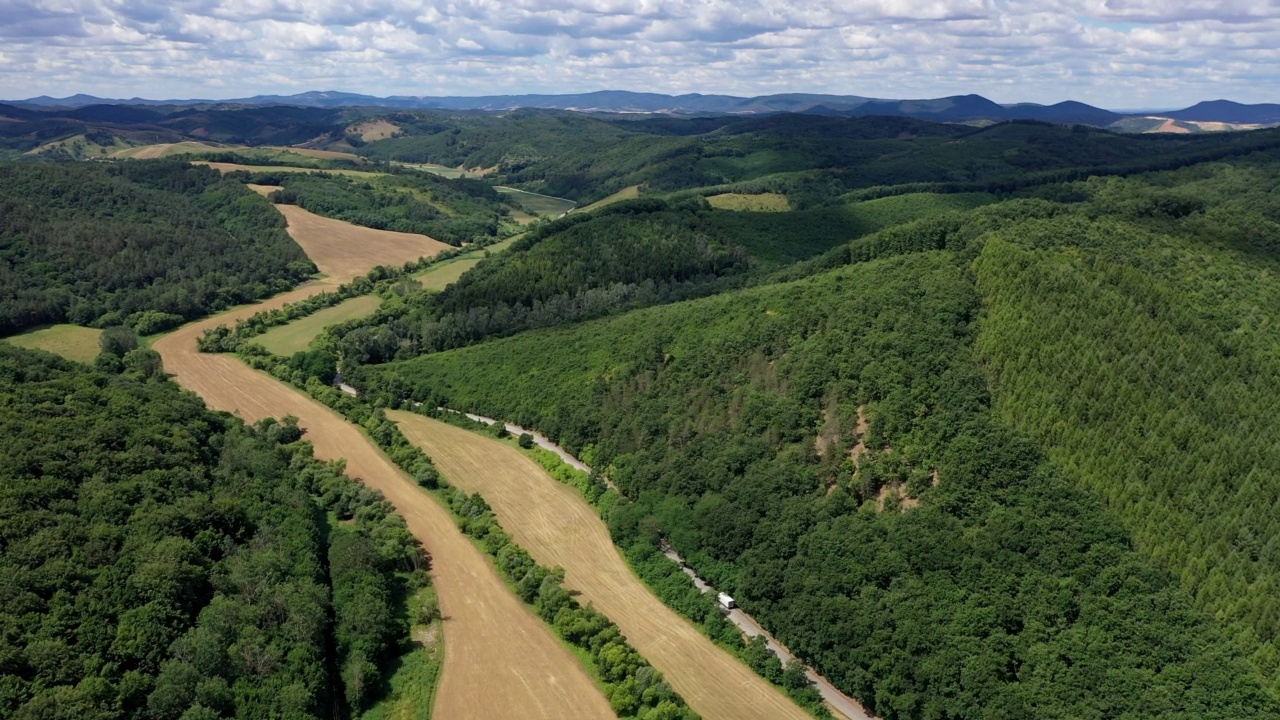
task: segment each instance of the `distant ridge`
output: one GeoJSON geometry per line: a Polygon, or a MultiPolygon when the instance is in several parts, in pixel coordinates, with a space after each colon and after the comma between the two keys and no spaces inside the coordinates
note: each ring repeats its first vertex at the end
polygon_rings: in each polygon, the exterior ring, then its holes
{"type": "Polygon", "coordinates": [[[1206,122],[1220,122],[1250,124],[1271,124],[1280,123],[1280,104],[1266,104],[1246,105],[1227,100],[1204,101],[1184,110],[1163,113],[1159,115],[1179,120],[1206,122]]]}
{"type": "Polygon", "coordinates": [[[496,112],[525,108],[569,110],[584,112],[662,114],[679,116],[757,114],[789,112],[852,116],[878,115],[907,117],[938,122],[993,122],[1027,120],[1108,127],[1132,117],[1157,117],[1180,121],[1248,126],[1280,124],[1280,104],[1247,105],[1226,100],[1205,101],[1184,110],[1149,114],[1119,113],[1071,100],[1050,105],[1027,103],[1002,105],[976,94],[927,99],[880,99],[849,95],[791,93],[748,97],[694,94],[676,95],[608,90],[587,93],[472,96],[396,96],[382,97],[335,91],[312,91],[289,95],[261,95],[229,100],[191,99],[155,100],[139,98],[111,99],[79,94],[64,98],[44,96],[6,102],[19,108],[71,110],[108,105],[148,106],[158,114],[172,113],[180,108],[217,108],[279,106],[334,109],[352,107],[410,110],[472,110],[496,112]]]}

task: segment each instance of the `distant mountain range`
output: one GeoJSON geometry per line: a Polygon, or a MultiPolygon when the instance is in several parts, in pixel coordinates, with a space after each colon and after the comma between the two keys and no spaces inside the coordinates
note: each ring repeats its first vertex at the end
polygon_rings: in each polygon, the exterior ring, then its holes
{"type": "Polygon", "coordinates": [[[941,122],[972,122],[1018,120],[1037,120],[1055,123],[1130,128],[1123,124],[1140,118],[1165,119],[1173,124],[1137,124],[1141,128],[1187,133],[1204,129],[1202,123],[1248,126],[1280,124],[1280,104],[1247,105],[1225,100],[1206,101],[1182,110],[1156,113],[1119,113],[1073,101],[1047,105],[1028,103],[1002,105],[975,94],[932,99],[896,100],[844,95],[784,94],[749,97],[692,94],[678,95],[616,91],[552,95],[503,95],[468,97],[395,96],[379,97],[351,93],[314,91],[290,95],[262,95],[230,100],[190,99],[182,100],[110,99],[81,94],[63,98],[39,97],[7,102],[17,107],[71,109],[105,105],[151,106],[161,113],[173,112],[167,108],[217,108],[274,105],[320,108],[369,107],[380,108],[502,111],[520,108],[534,108],[616,113],[647,113],[679,115],[762,114],[782,112],[799,112],[845,116],[887,115],[941,122]]]}

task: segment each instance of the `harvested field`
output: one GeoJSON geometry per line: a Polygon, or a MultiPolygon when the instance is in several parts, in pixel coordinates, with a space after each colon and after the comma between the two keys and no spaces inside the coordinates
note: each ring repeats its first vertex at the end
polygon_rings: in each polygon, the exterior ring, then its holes
{"type": "Polygon", "coordinates": [[[708,720],[805,719],[811,716],[661,602],[631,571],[613,544],[603,522],[576,490],[552,479],[537,464],[510,445],[416,414],[392,410],[387,415],[398,423],[407,437],[427,452],[450,483],[468,492],[479,492],[492,507],[505,530],[540,563],[566,569],[566,587],[580,592],[579,602],[591,602],[618,625],[629,641],[656,667],[695,710],[708,720]]]}
{"type": "Polygon", "coordinates": [[[627,187],[604,198],[579,209],[575,212],[586,212],[610,205],[623,200],[635,199],[640,197],[640,186],[636,185],[627,187]]]}
{"type": "Polygon", "coordinates": [[[161,158],[184,153],[197,153],[219,151],[225,150],[228,146],[192,141],[185,141],[176,143],[164,143],[134,147],[112,152],[109,156],[119,158],[148,159],[161,158]]]}
{"type": "Polygon", "coordinates": [[[424,256],[433,256],[451,246],[423,235],[372,229],[317,215],[297,206],[278,204],[277,208],[285,217],[288,223],[288,232],[314,262],[321,272],[329,277],[347,279],[363,274],[376,265],[397,266],[424,256]]]}
{"type": "Polygon", "coordinates": [[[497,191],[507,195],[526,210],[534,214],[552,217],[558,217],[572,210],[576,205],[575,201],[525,191],[513,188],[501,186],[494,186],[497,191]]]}
{"type": "Polygon", "coordinates": [[[372,314],[381,305],[382,299],[375,295],[366,295],[352,298],[332,307],[326,308],[282,326],[275,327],[254,340],[276,355],[288,356],[300,351],[307,350],[311,342],[325,327],[372,314]]]}
{"type": "Polygon", "coordinates": [[[289,172],[316,173],[323,172],[331,174],[370,178],[386,174],[376,172],[341,169],[331,169],[265,165],[248,165],[235,163],[200,161],[193,161],[192,164],[206,165],[214,168],[225,174],[239,170],[250,172],[289,172]]]}
{"type": "Polygon", "coordinates": [[[356,134],[366,143],[391,138],[401,131],[401,128],[385,119],[378,119],[355,124],[347,127],[346,132],[350,134],[356,134]]]}
{"type": "Polygon", "coordinates": [[[776,193],[748,194],[730,193],[708,196],[707,202],[714,208],[726,210],[762,212],[788,212],[791,208],[788,198],[784,195],[776,193]]]}
{"type": "MultiPolygon", "coordinates": [[[[260,304],[249,306],[180,328],[154,343],[167,369],[180,384],[202,396],[210,407],[237,413],[248,421],[291,414],[298,417],[319,458],[347,460],[347,473],[384,492],[432,557],[432,573],[444,622],[444,666],[432,716],[443,719],[542,718],[614,718],[609,705],[581,664],[507,588],[486,556],[458,531],[449,513],[424,493],[354,426],[319,403],[263,373],[256,372],[230,355],[197,353],[194,342],[204,330],[335,287],[335,281],[312,283],[260,304]]],[[[356,273],[367,272],[376,262],[350,266],[356,273]]]]}
{"type": "Polygon", "coordinates": [[[26,348],[42,350],[53,353],[67,359],[87,363],[91,363],[100,352],[99,340],[102,330],[67,324],[59,324],[34,330],[4,339],[11,344],[26,348]]]}
{"type": "Polygon", "coordinates": [[[273,192],[281,188],[278,186],[263,185],[250,183],[246,183],[246,187],[265,197],[269,196],[273,192]]]}

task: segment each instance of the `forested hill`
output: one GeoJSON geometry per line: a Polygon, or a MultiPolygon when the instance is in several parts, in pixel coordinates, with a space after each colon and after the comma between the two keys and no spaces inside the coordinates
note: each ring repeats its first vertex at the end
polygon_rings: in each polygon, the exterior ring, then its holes
{"type": "Polygon", "coordinates": [[[311,212],[364,226],[401,232],[420,233],[455,246],[494,239],[498,235],[500,223],[510,215],[510,208],[501,203],[502,196],[489,184],[473,179],[447,179],[428,173],[405,170],[393,166],[390,173],[359,180],[340,175],[267,171],[254,173],[247,179],[251,182],[281,188],[268,197],[273,202],[297,205],[311,212]]]}
{"type": "Polygon", "coordinates": [[[406,631],[394,601],[410,559],[425,559],[401,520],[379,496],[341,474],[339,468],[314,461],[297,425],[267,421],[251,429],[227,415],[208,412],[197,398],[168,381],[140,374],[109,375],[49,355],[0,346],[0,562],[0,719],[73,718],[79,720],[345,717],[367,705],[406,631]],[[348,522],[328,528],[325,510],[348,522]]]}
{"type": "Polygon", "coordinates": [[[189,319],[286,290],[315,271],[315,267],[285,231],[284,219],[265,201],[236,181],[223,179],[216,170],[173,161],[137,161],[125,163],[0,164],[0,337],[46,323],[68,322],[99,327],[128,324],[144,335],[167,329],[189,319]]]}
{"type": "Polygon", "coordinates": [[[883,717],[1227,718],[1280,716],[1276,550],[1280,545],[1274,439],[1280,432],[1267,401],[1276,377],[1280,303],[1273,288],[1280,228],[1280,153],[1269,151],[1169,172],[1043,185],[978,209],[956,208],[862,237],[784,271],[800,279],[506,338],[381,366],[347,367],[348,379],[393,403],[407,398],[510,419],[548,434],[608,473],[630,499],[608,517],[619,544],[652,549],[660,531],[700,573],[711,578],[820,671],[883,717]]]}

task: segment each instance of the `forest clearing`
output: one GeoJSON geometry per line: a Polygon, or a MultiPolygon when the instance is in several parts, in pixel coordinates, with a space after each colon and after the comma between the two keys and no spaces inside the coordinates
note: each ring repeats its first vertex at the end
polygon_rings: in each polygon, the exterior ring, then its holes
{"type": "Polygon", "coordinates": [[[581,601],[590,602],[619,626],[629,641],[660,671],[696,712],[709,720],[804,718],[810,717],[775,688],[665,605],[635,576],[614,545],[602,520],[574,489],[551,478],[541,467],[511,446],[469,431],[412,413],[389,410],[387,417],[397,422],[408,439],[425,450],[448,481],[467,492],[479,492],[492,507],[504,529],[541,564],[565,568],[565,586],[581,593],[581,601]]]}
{"type": "Polygon", "coordinates": [[[745,194],[738,193],[725,193],[707,197],[707,202],[714,208],[726,210],[758,212],[783,212],[791,210],[790,200],[784,195],[777,193],[745,194]]]}
{"type": "Polygon", "coordinates": [[[496,186],[495,189],[499,192],[509,196],[527,210],[538,215],[557,217],[566,213],[573,209],[577,205],[573,200],[545,195],[503,186],[496,186]]]}
{"type": "Polygon", "coordinates": [[[326,308],[282,326],[275,327],[255,340],[276,355],[288,356],[307,349],[312,341],[325,327],[371,314],[378,308],[382,301],[378,296],[370,294],[352,298],[332,307],[326,308]]]}
{"type": "Polygon", "coordinates": [[[283,214],[288,223],[287,232],[303,249],[324,275],[348,280],[364,273],[373,267],[380,265],[396,266],[423,256],[433,256],[451,246],[423,235],[368,228],[314,214],[295,205],[276,204],[276,208],[283,214]]]}
{"type": "Polygon", "coordinates": [[[618,191],[604,198],[579,209],[578,212],[586,212],[610,205],[619,201],[635,199],[640,197],[640,185],[633,185],[618,191]]]}
{"type": "Polygon", "coordinates": [[[47,351],[68,359],[90,364],[100,351],[99,340],[102,330],[67,324],[58,324],[30,331],[6,339],[7,342],[20,347],[47,351]]]}

